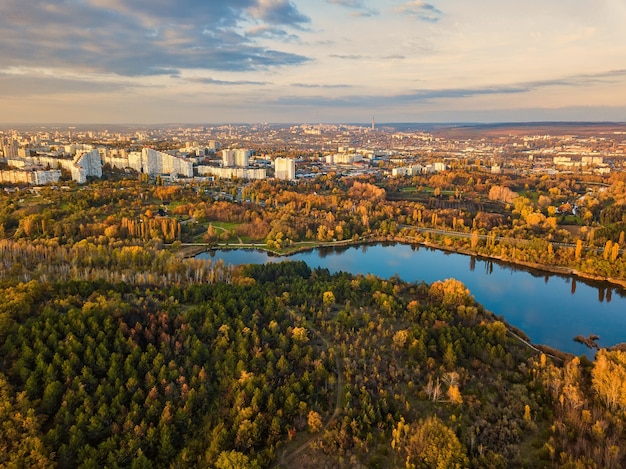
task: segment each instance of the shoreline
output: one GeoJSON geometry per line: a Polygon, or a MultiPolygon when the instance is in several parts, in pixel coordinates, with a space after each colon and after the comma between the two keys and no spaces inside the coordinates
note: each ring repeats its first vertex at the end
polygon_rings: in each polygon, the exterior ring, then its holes
{"type": "Polygon", "coordinates": [[[269,248],[264,244],[232,244],[202,245],[196,244],[183,246],[178,252],[185,258],[195,257],[201,253],[216,250],[256,249],[270,253],[275,256],[287,258],[295,254],[321,248],[325,248],[359,246],[373,243],[394,242],[410,245],[416,245],[448,252],[460,254],[482,259],[494,260],[502,263],[540,271],[551,274],[562,275],[595,282],[604,282],[622,288],[626,290],[626,280],[607,277],[582,272],[576,269],[561,266],[520,261],[502,258],[501,256],[476,253],[466,249],[450,246],[446,246],[424,240],[422,241],[400,237],[388,237],[376,236],[374,237],[345,240],[326,243],[309,243],[309,245],[297,246],[285,251],[277,251],[269,248]]]}
{"type": "MultiPolygon", "coordinates": [[[[293,246],[283,252],[278,252],[260,244],[237,245],[227,244],[212,246],[207,249],[203,246],[188,246],[195,255],[213,250],[228,250],[257,249],[287,260],[294,254],[311,251],[315,249],[353,247],[381,244],[401,244],[406,246],[423,247],[443,252],[458,254],[468,256],[482,260],[491,260],[502,265],[529,271],[533,271],[549,275],[570,277],[598,288],[607,288],[614,287],[626,289],[626,282],[619,279],[608,279],[603,277],[591,275],[566,267],[546,265],[521,261],[515,262],[496,256],[492,256],[474,253],[466,249],[450,246],[442,246],[427,240],[410,239],[402,237],[373,236],[365,239],[361,238],[357,240],[351,239],[337,242],[325,243],[310,243],[304,246],[293,246]],[[593,285],[592,282],[603,283],[606,285],[593,285]]],[[[564,351],[542,343],[535,343],[521,336],[526,336],[523,330],[519,329],[504,319],[507,330],[513,337],[537,353],[543,353],[552,359],[564,361],[577,354],[564,351]]],[[[586,357],[592,360],[591,356],[586,357]]]]}

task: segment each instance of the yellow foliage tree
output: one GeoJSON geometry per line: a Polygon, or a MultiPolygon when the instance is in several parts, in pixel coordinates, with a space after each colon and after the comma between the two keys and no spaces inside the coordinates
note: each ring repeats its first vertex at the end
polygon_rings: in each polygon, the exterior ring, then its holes
{"type": "Polygon", "coordinates": [[[457,385],[451,385],[448,389],[447,394],[449,399],[451,403],[459,405],[463,403],[463,399],[461,393],[457,385]]]}
{"type": "Polygon", "coordinates": [[[295,342],[303,343],[308,342],[309,339],[307,330],[303,327],[294,327],[292,331],[292,336],[295,342]]]}
{"type": "Polygon", "coordinates": [[[465,449],[454,432],[435,416],[415,424],[407,425],[402,418],[396,428],[392,430],[392,446],[406,458],[406,468],[412,468],[420,467],[438,469],[452,469],[468,467],[469,461],[465,453],[465,449]]]}
{"type": "Polygon", "coordinates": [[[307,420],[308,426],[308,431],[311,433],[317,433],[323,428],[323,424],[322,419],[319,413],[315,411],[311,410],[308,414],[307,420]]]}
{"type": "Polygon", "coordinates": [[[580,260],[581,258],[583,248],[583,244],[581,240],[579,238],[576,243],[575,256],[576,260],[580,260]]]}
{"type": "Polygon", "coordinates": [[[611,410],[626,410],[626,352],[622,351],[609,351],[602,349],[597,354],[592,373],[592,382],[594,391],[597,393],[601,401],[611,410]]]}
{"type": "Polygon", "coordinates": [[[323,302],[326,307],[331,306],[335,301],[335,297],[332,291],[325,291],[323,294],[323,302]]]}
{"type": "Polygon", "coordinates": [[[394,334],[393,339],[393,343],[395,348],[398,349],[402,349],[404,346],[408,338],[408,331],[406,330],[399,330],[394,334]]]}
{"type": "Polygon", "coordinates": [[[430,296],[439,300],[440,300],[443,306],[457,306],[463,304],[467,305],[472,302],[472,297],[469,291],[462,282],[452,278],[442,281],[438,281],[433,283],[430,288],[430,296]]]}

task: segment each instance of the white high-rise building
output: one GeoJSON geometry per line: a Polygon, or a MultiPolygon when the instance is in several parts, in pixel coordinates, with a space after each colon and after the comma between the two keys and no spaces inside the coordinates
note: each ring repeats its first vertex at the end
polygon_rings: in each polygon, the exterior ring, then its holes
{"type": "Polygon", "coordinates": [[[50,183],[57,183],[61,176],[61,170],[43,170],[32,169],[28,170],[16,170],[0,171],[0,183],[26,184],[42,185],[50,183]]]}
{"type": "Polygon", "coordinates": [[[247,149],[223,149],[222,152],[222,157],[223,167],[230,167],[234,166],[239,167],[247,167],[249,158],[251,151],[247,149]]]}
{"type": "Polygon", "coordinates": [[[109,164],[113,168],[124,169],[130,167],[129,156],[126,150],[120,149],[107,149],[104,153],[99,149],[104,164],[109,164]]]}
{"type": "Polygon", "coordinates": [[[235,165],[238,167],[247,167],[248,165],[249,157],[251,153],[251,151],[246,149],[239,149],[235,150],[235,165]]]}
{"type": "Polygon", "coordinates": [[[256,168],[216,167],[201,165],[197,167],[198,174],[202,176],[211,175],[223,178],[231,178],[236,177],[242,179],[266,179],[266,168],[256,168]]]}
{"type": "Polygon", "coordinates": [[[149,148],[144,148],[141,153],[137,152],[130,152],[128,158],[128,166],[133,169],[139,172],[151,175],[160,175],[164,174],[177,175],[185,177],[193,177],[193,164],[189,159],[172,155],[149,148]]]}
{"type": "Polygon", "coordinates": [[[234,166],[235,162],[235,151],[231,149],[225,149],[223,150],[222,151],[222,161],[223,167],[230,167],[234,166]]]}
{"type": "Polygon", "coordinates": [[[291,158],[285,158],[279,157],[275,159],[275,175],[276,179],[289,180],[295,180],[295,160],[291,158]]]}
{"type": "Polygon", "coordinates": [[[4,158],[14,158],[18,157],[18,153],[19,145],[16,139],[10,138],[5,139],[0,139],[0,145],[4,158]]]}
{"type": "Polygon", "coordinates": [[[98,150],[93,150],[89,151],[79,151],[73,159],[60,158],[53,156],[38,155],[30,157],[26,157],[7,159],[7,164],[14,167],[23,168],[28,166],[37,165],[54,170],[61,168],[71,173],[72,179],[80,184],[86,183],[86,177],[102,177],[102,161],[98,150]]]}
{"type": "Polygon", "coordinates": [[[74,159],[72,167],[70,169],[72,175],[72,179],[76,181],[80,184],[85,183],[87,177],[95,177],[102,178],[102,160],[100,154],[97,149],[88,151],[78,150],[74,159]]]}
{"type": "Polygon", "coordinates": [[[129,152],[128,157],[128,167],[138,172],[139,173],[143,172],[142,157],[142,152],[132,151],[134,152],[129,152]]]}
{"type": "Polygon", "coordinates": [[[76,157],[74,159],[74,163],[84,168],[87,176],[94,176],[100,178],[102,175],[102,159],[100,153],[97,149],[94,149],[89,151],[85,151],[81,150],[77,151],[76,157]]]}

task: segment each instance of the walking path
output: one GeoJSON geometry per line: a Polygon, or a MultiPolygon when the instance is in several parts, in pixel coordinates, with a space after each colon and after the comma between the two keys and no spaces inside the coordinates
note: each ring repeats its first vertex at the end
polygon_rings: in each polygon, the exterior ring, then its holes
{"type": "MultiPolygon", "coordinates": [[[[332,347],[324,337],[310,322],[305,320],[307,327],[313,331],[323,342],[328,351],[335,349],[335,362],[337,371],[336,402],[333,414],[323,426],[321,430],[307,438],[307,439],[294,449],[288,452],[285,450],[272,468],[290,467],[289,463],[293,458],[307,449],[312,443],[320,438],[328,427],[340,414],[343,409],[341,404],[344,393],[344,385],[345,379],[343,373],[341,363],[343,359],[343,354],[340,356],[336,348],[332,347]]],[[[298,318],[303,318],[297,315],[292,311],[289,311],[291,315],[298,318]]]]}

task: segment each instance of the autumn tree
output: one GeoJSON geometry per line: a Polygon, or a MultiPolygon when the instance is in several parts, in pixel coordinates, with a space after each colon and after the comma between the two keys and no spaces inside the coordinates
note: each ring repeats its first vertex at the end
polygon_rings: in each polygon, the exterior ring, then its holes
{"type": "Polygon", "coordinates": [[[469,304],[474,300],[466,286],[461,282],[453,278],[450,278],[443,281],[437,281],[432,284],[430,288],[430,296],[440,301],[443,306],[455,306],[469,304]]]}
{"type": "Polygon", "coordinates": [[[416,424],[407,425],[402,418],[392,433],[392,447],[405,457],[406,467],[411,468],[420,467],[438,469],[452,469],[468,467],[469,463],[465,449],[454,432],[441,421],[437,416],[427,418],[425,421],[420,421],[416,424]]]}
{"type": "Polygon", "coordinates": [[[249,457],[241,452],[233,451],[225,451],[220,454],[215,464],[215,469],[258,469],[259,465],[255,461],[251,461],[249,457]]]}
{"type": "Polygon", "coordinates": [[[611,410],[626,410],[626,352],[622,351],[608,351],[602,348],[597,354],[592,373],[592,378],[593,388],[602,402],[611,410]]]}
{"type": "Polygon", "coordinates": [[[323,425],[322,419],[319,413],[315,411],[310,410],[307,417],[308,429],[310,433],[317,433],[322,429],[323,425]]]}
{"type": "Polygon", "coordinates": [[[323,294],[323,303],[326,307],[330,307],[335,301],[335,296],[333,292],[331,291],[325,291],[323,294]]]}

